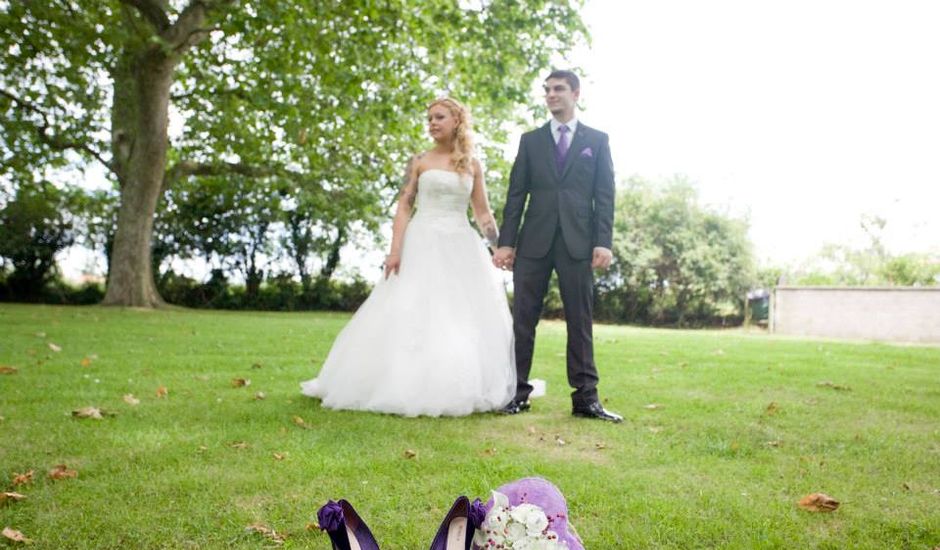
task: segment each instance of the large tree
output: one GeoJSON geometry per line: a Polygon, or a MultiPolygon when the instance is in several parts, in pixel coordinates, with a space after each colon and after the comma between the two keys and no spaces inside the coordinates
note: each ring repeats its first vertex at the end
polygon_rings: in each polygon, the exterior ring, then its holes
{"type": "Polygon", "coordinates": [[[381,213],[383,196],[420,137],[422,106],[435,95],[451,92],[472,106],[486,134],[497,139],[529,99],[531,84],[547,65],[552,52],[564,51],[586,35],[574,1],[506,0],[467,2],[456,0],[409,1],[201,0],[131,0],[15,2],[0,0],[0,109],[4,114],[0,174],[20,186],[31,184],[51,168],[85,167],[98,162],[119,188],[120,200],[105,303],[149,307],[163,303],[154,285],[151,254],[154,214],[163,189],[183,179],[235,175],[241,178],[277,180],[304,190],[304,205],[326,205],[321,217],[340,229],[352,218],[374,219],[381,213]],[[174,109],[182,127],[168,130],[174,109]]]}

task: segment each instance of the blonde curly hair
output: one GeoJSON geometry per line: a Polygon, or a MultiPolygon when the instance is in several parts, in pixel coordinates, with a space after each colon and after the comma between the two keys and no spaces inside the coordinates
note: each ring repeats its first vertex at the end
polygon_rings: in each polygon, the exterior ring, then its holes
{"type": "Polygon", "coordinates": [[[454,139],[454,150],[452,154],[452,161],[457,172],[472,173],[471,162],[473,158],[473,146],[472,123],[469,110],[457,100],[447,97],[443,97],[435,100],[428,105],[428,110],[437,105],[443,105],[457,120],[454,139]]]}

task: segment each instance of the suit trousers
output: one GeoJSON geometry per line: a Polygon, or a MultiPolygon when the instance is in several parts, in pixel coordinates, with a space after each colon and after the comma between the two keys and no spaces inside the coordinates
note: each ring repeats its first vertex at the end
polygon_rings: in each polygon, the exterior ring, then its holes
{"type": "Polygon", "coordinates": [[[570,255],[559,228],[556,232],[551,248],[545,256],[540,258],[528,258],[517,254],[513,269],[514,294],[513,307],[513,318],[517,375],[517,389],[515,399],[520,402],[527,400],[533,388],[528,382],[533,356],[536,327],[539,321],[551,274],[553,269],[557,274],[567,327],[567,350],[566,355],[568,384],[575,389],[571,396],[574,407],[584,406],[597,401],[598,376],[593,353],[592,317],[593,311],[593,274],[590,259],[574,259],[570,255]]]}

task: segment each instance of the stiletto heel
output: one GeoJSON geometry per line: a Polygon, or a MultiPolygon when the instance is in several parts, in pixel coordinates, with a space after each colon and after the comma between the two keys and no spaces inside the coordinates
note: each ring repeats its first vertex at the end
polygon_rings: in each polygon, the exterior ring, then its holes
{"type": "Polygon", "coordinates": [[[456,500],[441,524],[436,535],[431,544],[430,550],[470,550],[475,528],[475,519],[471,510],[472,507],[469,500],[466,496],[460,496],[456,500]]]}
{"type": "Polygon", "coordinates": [[[332,543],[333,550],[379,550],[379,546],[371,532],[365,523],[359,516],[348,501],[341,499],[338,503],[330,500],[317,513],[318,522],[321,529],[327,531],[332,543]]]}

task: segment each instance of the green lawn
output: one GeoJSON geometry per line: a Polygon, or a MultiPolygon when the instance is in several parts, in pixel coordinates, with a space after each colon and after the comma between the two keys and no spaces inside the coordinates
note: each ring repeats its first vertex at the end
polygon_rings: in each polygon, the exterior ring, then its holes
{"type": "Polygon", "coordinates": [[[32,548],[264,548],[275,542],[245,528],[257,522],[286,535],[285,548],[330,548],[327,536],[307,527],[326,498],[350,499],[386,549],[426,549],[455,496],[487,496],[490,489],[522,476],[541,475],[556,483],[569,499],[570,514],[589,550],[625,548],[933,548],[940,545],[940,348],[804,341],[735,332],[657,330],[610,326],[596,326],[596,350],[606,406],[627,416],[621,426],[570,417],[564,373],[564,326],[554,321],[542,324],[533,375],[548,380],[548,395],[534,402],[533,411],[512,418],[486,414],[464,418],[410,419],[367,413],[329,411],[299,394],[298,381],[313,376],[348,315],[185,311],[149,311],[0,304],[0,365],[16,367],[17,373],[0,374],[0,464],[3,489],[27,495],[22,501],[0,503],[0,527],[12,527],[33,540],[32,548]],[[841,508],[830,514],[803,512],[795,502],[811,492],[825,492],[841,502],[841,508]],[[71,411],[88,405],[114,413],[102,420],[72,418],[71,411]],[[78,472],[78,478],[53,481],[46,473],[63,462],[78,472]],[[13,487],[13,476],[34,470],[34,482],[13,487]],[[232,387],[234,378],[250,379],[248,387],[232,387]],[[122,400],[127,393],[141,400],[135,407],[122,400]]]}

